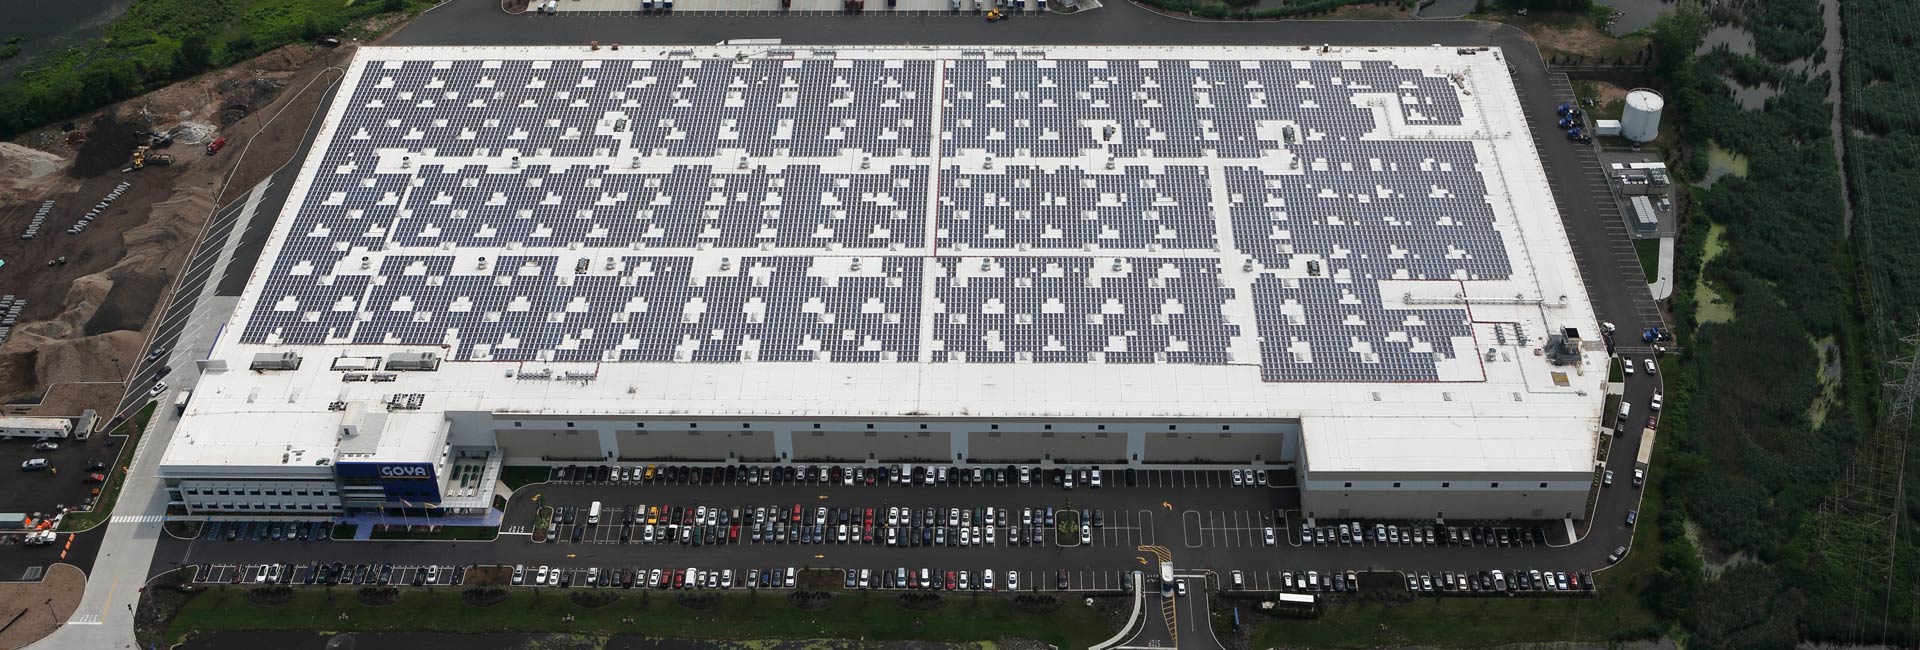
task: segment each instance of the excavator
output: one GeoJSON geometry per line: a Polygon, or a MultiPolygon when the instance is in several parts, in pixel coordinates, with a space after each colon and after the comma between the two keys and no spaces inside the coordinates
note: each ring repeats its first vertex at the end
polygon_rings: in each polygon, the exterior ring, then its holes
{"type": "Polygon", "coordinates": [[[173,164],[174,160],[169,154],[153,153],[149,152],[150,147],[146,145],[140,145],[134,150],[129,168],[122,169],[123,173],[139,170],[149,165],[158,166],[167,166],[173,164]]]}

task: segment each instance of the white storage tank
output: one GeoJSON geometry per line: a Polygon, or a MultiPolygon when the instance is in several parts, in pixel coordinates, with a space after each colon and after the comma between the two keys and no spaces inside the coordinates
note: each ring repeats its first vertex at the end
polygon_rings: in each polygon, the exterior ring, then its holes
{"type": "Polygon", "coordinates": [[[1648,142],[1658,138],[1661,113],[1664,106],[1664,98],[1656,91],[1644,88],[1638,88],[1629,92],[1626,98],[1621,122],[1622,136],[1633,142],[1648,142]]]}

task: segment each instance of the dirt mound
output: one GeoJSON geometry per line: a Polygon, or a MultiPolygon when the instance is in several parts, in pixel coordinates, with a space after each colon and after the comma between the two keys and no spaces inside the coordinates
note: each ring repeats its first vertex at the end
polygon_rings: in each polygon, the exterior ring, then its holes
{"type": "Polygon", "coordinates": [[[270,102],[285,86],[284,82],[277,79],[255,77],[229,79],[216,84],[214,90],[222,95],[222,100],[219,118],[221,125],[230,125],[244,118],[258,108],[270,102]]]}
{"type": "Polygon", "coordinates": [[[84,142],[80,144],[78,157],[68,175],[76,178],[92,178],[108,172],[120,170],[129,160],[132,152],[137,145],[143,144],[144,140],[138,133],[146,126],[122,119],[118,115],[107,113],[96,117],[85,133],[84,142]]]}
{"type": "Polygon", "coordinates": [[[0,142],[0,180],[10,185],[17,185],[41,179],[58,172],[67,162],[58,155],[8,142],[0,142]]]}
{"type": "Polygon", "coordinates": [[[67,165],[67,160],[59,155],[8,142],[0,142],[0,205],[25,205],[37,203],[36,199],[60,191],[60,185],[66,181],[58,172],[67,165]]]}
{"type": "Polygon", "coordinates": [[[166,258],[177,253],[178,248],[196,239],[213,208],[213,198],[210,190],[198,187],[176,187],[168,199],[153,203],[145,221],[125,232],[123,238],[127,250],[125,255],[110,273],[126,267],[148,271],[156,270],[163,276],[168,275],[166,268],[160,266],[166,258]]]}

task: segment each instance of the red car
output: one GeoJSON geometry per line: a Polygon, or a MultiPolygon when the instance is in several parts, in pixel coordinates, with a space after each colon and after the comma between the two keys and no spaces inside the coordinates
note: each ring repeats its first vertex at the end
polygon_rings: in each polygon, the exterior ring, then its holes
{"type": "Polygon", "coordinates": [[[945,590],[956,590],[956,573],[953,571],[947,571],[945,578],[945,590]]]}
{"type": "Polygon", "coordinates": [[[802,519],[802,505],[796,504],[793,508],[791,517],[791,521],[798,524],[802,519]]]}
{"type": "Polygon", "coordinates": [[[106,482],[106,477],[104,474],[95,472],[88,475],[85,479],[86,483],[100,484],[106,482]]]}
{"type": "Polygon", "coordinates": [[[224,137],[221,137],[214,140],[207,145],[206,150],[207,155],[213,155],[219,152],[228,143],[228,139],[224,137]]]}
{"type": "Polygon", "coordinates": [[[684,569],[678,569],[674,571],[672,582],[672,587],[677,589],[685,587],[686,581],[686,573],[684,569]]]}
{"type": "Polygon", "coordinates": [[[739,542],[739,537],[740,527],[737,525],[733,525],[729,527],[728,537],[730,542],[739,542]]]}

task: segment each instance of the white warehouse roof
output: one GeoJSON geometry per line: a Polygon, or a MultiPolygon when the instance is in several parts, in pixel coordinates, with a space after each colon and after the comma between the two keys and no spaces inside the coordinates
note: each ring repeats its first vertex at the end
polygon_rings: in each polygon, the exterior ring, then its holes
{"type": "Polygon", "coordinates": [[[1304,418],[1313,469],[1577,470],[1589,466],[1606,354],[1591,348],[1576,366],[1549,366],[1537,352],[1551,331],[1598,329],[1499,51],[1446,48],[1032,48],[1016,54],[933,47],[801,49],[368,48],[359,50],[214,357],[234,368],[261,352],[295,351],[305,359],[295,370],[205,373],[165,465],[278,464],[295,448],[302,459],[334,458],[348,404],[400,404],[355,457],[429,461],[445,439],[445,412],[792,417],[1304,418]],[[443,360],[435,371],[369,372],[393,352],[430,352],[443,360]]]}

